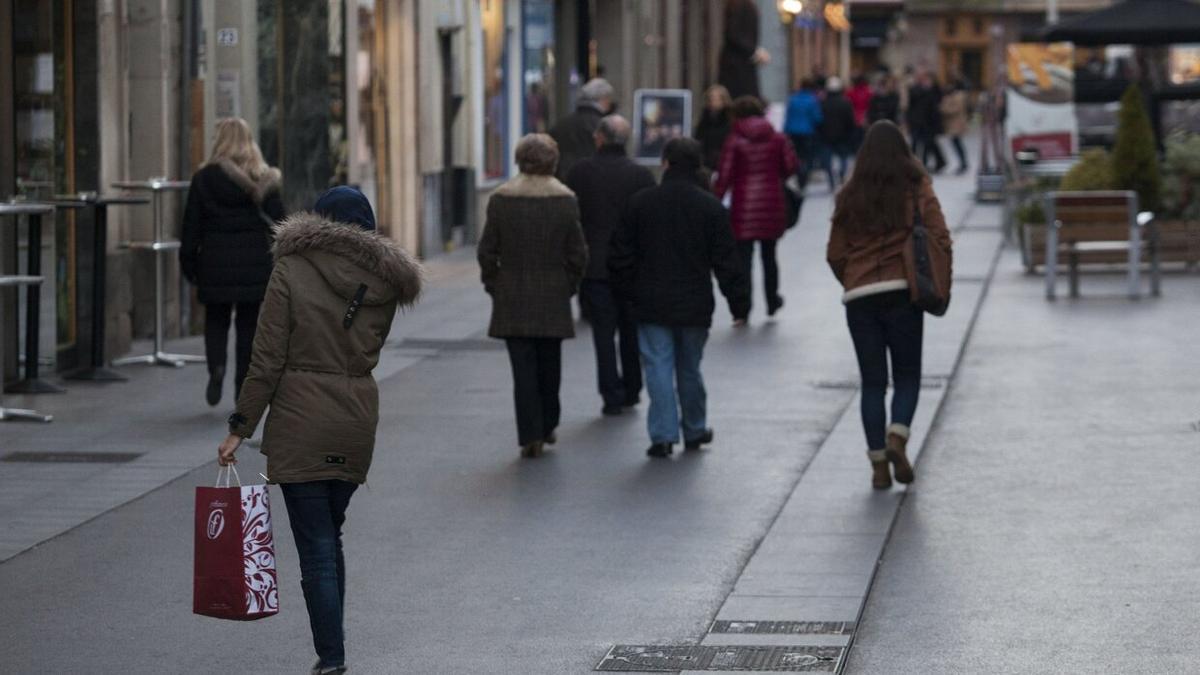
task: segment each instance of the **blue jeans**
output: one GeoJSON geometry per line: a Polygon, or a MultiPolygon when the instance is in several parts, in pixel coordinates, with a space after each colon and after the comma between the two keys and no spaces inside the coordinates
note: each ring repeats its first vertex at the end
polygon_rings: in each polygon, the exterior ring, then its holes
{"type": "Polygon", "coordinates": [[[302,588],[309,616],[314,645],[321,667],[335,667],[345,665],[343,619],[345,592],[345,568],[341,537],[341,530],[349,502],[358,484],[340,480],[320,480],[311,482],[280,484],[282,490],[299,556],[302,580],[302,588]]]}
{"type": "Polygon", "coordinates": [[[891,373],[894,389],[891,405],[891,423],[910,426],[917,406],[920,389],[923,331],[923,313],[911,303],[908,290],[869,295],[846,304],[847,321],[854,344],[862,380],[861,417],[869,450],[883,450],[886,446],[886,426],[885,400],[888,383],[888,356],[891,356],[891,373]]]}
{"type": "Polygon", "coordinates": [[[673,327],[644,323],[638,325],[638,335],[646,388],[649,394],[648,429],[652,443],[674,443],[680,441],[680,411],[682,411],[682,432],[685,441],[702,438],[706,430],[706,393],[700,367],[703,351],[708,335],[708,329],[697,327],[673,327]],[[675,394],[678,387],[678,402],[675,394]]]}

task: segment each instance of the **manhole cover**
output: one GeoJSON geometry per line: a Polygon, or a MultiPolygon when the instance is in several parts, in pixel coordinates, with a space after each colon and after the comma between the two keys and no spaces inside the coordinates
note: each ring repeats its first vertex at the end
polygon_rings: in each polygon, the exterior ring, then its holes
{"type": "Polygon", "coordinates": [[[397,344],[397,349],[420,349],[446,351],[497,351],[505,349],[505,344],[502,340],[488,339],[404,339],[397,344]]]}
{"type": "Polygon", "coordinates": [[[73,452],[13,452],[0,457],[0,461],[18,463],[126,463],[141,457],[140,453],[73,452]]]}
{"type": "Polygon", "coordinates": [[[595,671],[620,672],[660,672],[716,670],[727,671],[822,672],[834,672],[845,650],[841,647],[811,646],[640,646],[618,645],[613,648],[596,667],[595,671]]]}
{"type": "Polygon", "coordinates": [[[854,633],[856,622],[814,622],[792,621],[729,621],[723,620],[714,622],[709,633],[724,634],[799,634],[848,635],[854,633]]]}

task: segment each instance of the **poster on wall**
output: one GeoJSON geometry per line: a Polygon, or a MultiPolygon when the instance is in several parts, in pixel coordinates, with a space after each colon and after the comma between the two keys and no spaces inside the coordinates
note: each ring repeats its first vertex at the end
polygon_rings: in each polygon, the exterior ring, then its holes
{"type": "Polygon", "coordinates": [[[1006,100],[1007,113],[1005,129],[1012,153],[1035,149],[1043,159],[1067,158],[1075,154],[1078,133],[1074,102],[1073,46],[1069,43],[1015,43],[1008,46],[1007,59],[1008,82],[1006,100]]]}
{"type": "Polygon", "coordinates": [[[669,140],[690,135],[691,122],[691,91],[682,89],[639,89],[634,92],[633,136],[634,140],[633,158],[644,164],[656,164],[660,162],[663,148],[669,140]]]}

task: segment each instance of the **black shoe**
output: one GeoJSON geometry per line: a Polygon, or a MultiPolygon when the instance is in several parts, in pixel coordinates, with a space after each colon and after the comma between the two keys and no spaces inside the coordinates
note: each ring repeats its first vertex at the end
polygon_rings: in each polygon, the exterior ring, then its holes
{"type": "Polygon", "coordinates": [[[702,445],[711,444],[714,438],[714,433],[712,427],[705,430],[703,435],[695,439],[685,441],[685,450],[692,451],[700,449],[702,445]]]}
{"type": "Polygon", "coordinates": [[[962,175],[968,172],[969,168],[969,167],[965,165],[960,167],[956,170],[956,175],[962,175]]]}
{"type": "Polygon", "coordinates": [[[634,407],[640,404],[640,398],[637,394],[627,397],[623,403],[623,407],[629,408],[634,407]]]}
{"type": "Polygon", "coordinates": [[[209,405],[214,407],[219,404],[222,396],[222,390],[224,371],[223,367],[210,371],[210,375],[206,390],[206,400],[209,405]]]}
{"type": "Polygon", "coordinates": [[[649,457],[665,458],[671,456],[673,452],[673,444],[669,443],[653,443],[648,449],[646,453],[649,457]]]}
{"type": "Polygon", "coordinates": [[[617,416],[621,415],[624,411],[623,407],[619,405],[605,405],[602,409],[602,414],[605,416],[617,416]]]}
{"type": "Polygon", "coordinates": [[[557,442],[557,437],[555,431],[552,431],[546,435],[544,439],[544,445],[555,445],[557,442]]]}
{"type": "Polygon", "coordinates": [[[783,296],[778,296],[774,299],[768,301],[767,308],[767,312],[768,316],[773,316],[785,305],[783,296]]]}

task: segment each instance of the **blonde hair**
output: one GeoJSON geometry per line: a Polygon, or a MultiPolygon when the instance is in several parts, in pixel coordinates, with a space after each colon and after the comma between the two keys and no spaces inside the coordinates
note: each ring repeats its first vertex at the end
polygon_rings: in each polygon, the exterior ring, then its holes
{"type": "Polygon", "coordinates": [[[704,97],[706,103],[713,94],[716,94],[721,102],[722,109],[727,110],[731,108],[733,104],[733,100],[728,90],[725,86],[718,84],[713,84],[705,92],[704,97]]]}
{"type": "Polygon", "coordinates": [[[263,177],[270,168],[265,161],[248,124],[244,119],[237,117],[220,118],[216,123],[213,145],[209,163],[214,164],[227,159],[248,175],[251,179],[256,181],[263,177]]]}

